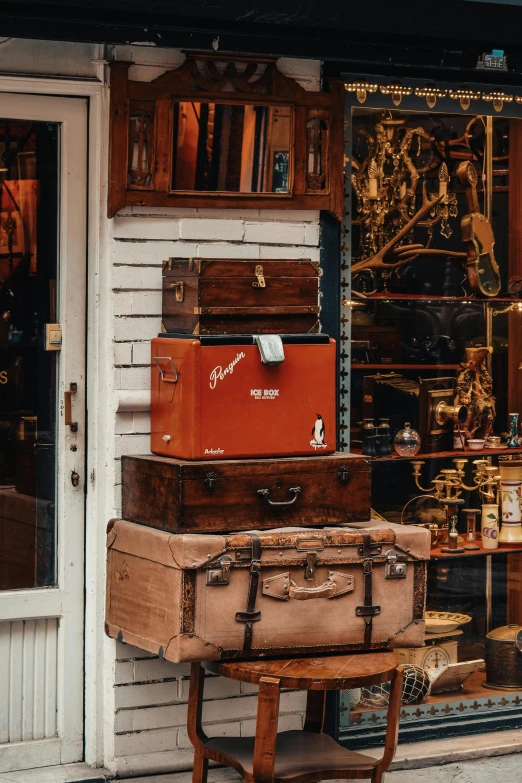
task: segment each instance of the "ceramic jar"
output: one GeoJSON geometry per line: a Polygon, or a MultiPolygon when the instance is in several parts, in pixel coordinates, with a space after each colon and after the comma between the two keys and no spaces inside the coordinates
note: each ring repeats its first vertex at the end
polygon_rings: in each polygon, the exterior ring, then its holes
{"type": "Polygon", "coordinates": [[[499,506],[496,504],[484,504],[482,507],[481,526],[482,538],[482,547],[485,549],[498,549],[499,523],[499,506]]]}
{"type": "Polygon", "coordinates": [[[520,502],[522,481],[522,459],[500,459],[499,463],[502,511],[502,527],[499,537],[499,544],[522,543],[522,530],[520,502]]]}

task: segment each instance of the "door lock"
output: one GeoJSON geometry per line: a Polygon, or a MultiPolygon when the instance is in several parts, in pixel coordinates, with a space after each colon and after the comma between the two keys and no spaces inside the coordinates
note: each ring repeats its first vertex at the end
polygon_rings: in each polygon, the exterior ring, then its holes
{"type": "Polygon", "coordinates": [[[71,471],[71,483],[73,487],[75,487],[79,486],[80,478],[79,474],[75,471],[71,471]]]}

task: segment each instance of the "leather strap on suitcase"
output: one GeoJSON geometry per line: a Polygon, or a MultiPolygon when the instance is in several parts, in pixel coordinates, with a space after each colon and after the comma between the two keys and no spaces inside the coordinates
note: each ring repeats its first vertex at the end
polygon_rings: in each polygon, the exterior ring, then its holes
{"type": "Polygon", "coordinates": [[[363,649],[367,650],[371,649],[373,616],[380,614],[380,606],[373,606],[372,587],[373,565],[371,554],[371,535],[365,535],[363,541],[363,566],[364,588],[364,605],[356,607],[356,615],[363,618],[365,623],[364,644],[363,649]]]}
{"type": "Polygon", "coordinates": [[[245,632],[243,648],[243,655],[248,655],[252,649],[253,633],[253,623],[261,619],[261,611],[254,611],[256,602],[259,580],[261,573],[261,542],[259,537],[255,534],[251,534],[252,546],[252,556],[250,570],[250,576],[249,591],[246,612],[236,612],[236,621],[245,623],[245,632]]]}

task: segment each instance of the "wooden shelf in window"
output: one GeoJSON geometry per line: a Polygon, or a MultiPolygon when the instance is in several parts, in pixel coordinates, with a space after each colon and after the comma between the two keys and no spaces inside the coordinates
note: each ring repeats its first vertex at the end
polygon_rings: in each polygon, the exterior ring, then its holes
{"type": "MultiPolygon", "coordinates": [[[[489,549],[481,548],[477,550],[467,550],[463,553],[457,554],[453,554],[441,551],[440,547],[433,548],[430,552],[430,559],[438,560],[439,559],[455,559],[473,556],[475,557],[480,556],[497,555],[517,553],[522,553],[522,544],[518,545],[500,546],[496,549],[489,549]]],[[[473,542],[480,546],[480,540],[473,542]]],[[[464,546],[466,542],[458,544],[464,546]]]]}
{"type": "Polygon", "coordinates": [[[397,300],[408,301],[441,302],[446,303],[450,302],[476,304],[487,303],[489,302],[510,304],[514,302],[521,301],[515,297],[504,296],[483,298],[475,298],[471,296],[464,296],[460,297],[429,294],[418,294],[382,293],[366,294],[364,299],[354,298],[357,303],[364,304],[369,301],[380,300],[394,301],[397,300]]]}
{"type": "Polygon", "coordinates": [[[403,363],[405,364],[361,363],[352,363],[350,368],[358,370],[368,369],[373,370],[377,369],[385,371],[388,370],[457,370],[460,368],[460,364],[412,364],[403,363]]]}
{"type": "MultiPolygon", "coordinates": [[[[415,456],[403,457],[395,453],[388,456],[380,457],[366,457],[372,462],[407,461],[416,460],[443,459],[465,457],[469,459],[477,459],[484,456],[501,455],[509,455],[522,453],[522,447],[516,448],[498,448],[500,449],[489,448],[477,451],[468,450],[453,450],[449,451],[425,453],[419,452],[415,456]]],[[[352,448],[351,453],[356,454],[360,456],[362,453],[362,449],[352,448]]]]}

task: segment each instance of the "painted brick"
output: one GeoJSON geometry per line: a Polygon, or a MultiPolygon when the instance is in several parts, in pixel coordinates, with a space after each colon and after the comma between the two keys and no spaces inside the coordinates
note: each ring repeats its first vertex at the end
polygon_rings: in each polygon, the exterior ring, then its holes
{"type": "Polygon", "coordinates": [[[113,234],[114,238],[123,238],[155,240],[176,240],[179,236],[179,220],[159,217],[123,217],[115,216],[114,221],[113,234]]]}
{"type": "Polygon", "coordinates": [[[162,310],[162,294],[161,289],[157,291],[145,292],[132,292],[132,314],[139,315],[154,315],[161,316],[162,310]]]}
{"type": "Polygon", "coordinates": [[[241,720],[247,718],[254,718],[257,713],[257,697],[253,696],[246,696],[231,700],[223,699],[205,701],[203,705],[202,716],[202,720],[207,723],[216,723],[228,716],[237,720],[241,720]]]}
{"type": "Polygon", "coordinates": [[[157,317],[129,318],[122,317],[115,319],[114,326],[114,339],[117,341],[147,340],[149,340],[156,336],[161,331],[161,318],[157,317]]]}
{"type": "Polygon", "coordinates": [[[144,265],[161,267],[164,261],[171,257],[189,258],[197,255],[197,244],[179,241],[174,242],[162,241],[151,241],[141,242],[114,240],[112,247],[112,258],[114,264],[123,265],[144,265]]]}
{"type": "Polygon", "coordinates": [[[122,343],[114,343],[114,364],[119,366],[120,365],[130,365],[132,362],[132,346],[130,343],[126,344],[122,343]]]}
{"type": "Polygon", "coordinates": [[[128,315],[132,314],[132,301],[133,295],[131,292],[127,292],[123,293],[119,292],[115,293],[114,300],[114,315],[128,315]]]}
{"type": "MultiPolygon", "coordinates": [[[[134,646],[117,641],[116,644],[116,657],[117,661],[123,661],[139,659],[148,659],[157,657],[148,652],[135,647],[134,646]]],[[[120,464],[122,463],[118,460],[120,464]]]]}
{"type": "Polygon", "coordinates": [[[176,681],[170,682],[153,683],[149,684],[123,685],[115,687],[115,705],[117,709],[122,708],[134,708],[140,706],[144,706],[177,702],[178,690],[176,681]]]}
{"type": "Polygon", "coordinates": [[[319,245],[319,223],[316,223],[305,226],[305,238],[304,243],[307,245],[312,245],[316,246],[319,245]]]}
{"type": "Polygon", "coordinates": [[[318,223],[320,218],[320,212],[317,210],[294,210],[288,209],[280,210],[264,209],[259,211],[260,220],[268,222],[279,221],[286,222],[290,222],[294,221],[302,223],[318,223]]]}
{"type": "Polygon", "coordinates": [[[150,369],[147,367],[124,367],[119,370],[120,374],[120,384],[119,389],[132,390],[144,390],[150,388],[150,369]]]}
{"type": "MultiPolygon", "coordinates": [[[[210,737],[239,737],[240,735],[241,724],[239,722],[225,723],[221,723],[215,724],[209,724],[203,726],[205,733],[210,737]]],[[[189,739],[187,730],[184,728],[178,730],[177,741],[177,746],[182,749],[187,749],[193,747],[189,739]]]]}
{"type": "Polygon", "coordinates": [[[115,715],[115,733],[125,733],[129,732],[133,730],[133,710],[119,710],[115,715]]]}
{"type": "Polygon", "coordinates": [[[292,245],[287,246],[273,245],[260,245],[260,259],[291,259],[310,258],[310,248],[306,248],[292,245]]]}
{"type": "Polygon", "coordinates": [[[240,695],[240,682],[220,677],[206,677],[204,687],[204,696],[205,700],[224,699],[240,695]]]}
{"type": "Polygon", "coordinates": [[[150,440],[149,436],[144,434],[125,434],[115,436],[115,454],[116,458],[120,457],[124,454],[141,454],[149,452],[150,440]]]}
{"type": "Polygon", "coordinates": [[[164,216],[167,217],[186,217],[197,216],[199,210],[195,208],[189,208],[177,206],[169,207],[160,206],[156,207],[138,206],[132,206],[130,214],[138,216],[142,215],[147,216],[152,215],[158,217],[164,216]]]}
{"type": "Polygon", "coordinates": [[[135,682],[144,682],[154,680],[178,678],[190,674],[190,664],[176,664],[157,658],[153,658],[148,660],[136,661],[134,665],[134,678],[135,682]]]}
{"type": "Polygon", "coordinates": [[[122,756],[139,753],[155,753],[159,751],[174,750],[177,746],[177,732],[170,729],[158,729],[118,735],[115,738],[115,755],[122,756]]]}
{"type": "Polygon", "coordinates": [[[128,412],[123,413],[116,413],[115,434],[129,434],[135,432],[133,421],[133,414],[128,412]]]}
{"type": "Polygon", "coordinates": [[[138,289],[153,290],[161,290],[162,284],[162,280],[161,265],[155,267],[137,266],[118,266],[114,268],[113,285],[115,290],[134,290],[138,289]]]}
{"type": "Polygon", "coordinates": [[[162,772],[171,772],[174,770],[187,770],[192,768],[194,755],[193,750],[184,750],[177,748],[173,751],[164,751],[160,752],[137,754],[116,758],[116,763],[111,766],[114,773],[120,778],[125,778],[129,775],[135,776],[139,774],[145,774],[149,775],[162,772]]]}
{"type": "MultiPolygon", "coordinates": [[[[278,724],[278,731],[301,730],[303,727],[303,717],[299,714],[293,714],[289,715],[279,715],[278,724]]],[[[240,737],[255,736],[256,730],[256,719],[241,721],[240,737]]]]}
{"type": "Polygon", "coordinates": [[[127,662],[116,662],[115,679],[115,684],[117,685],[131,683],[134,681],[134,664],[131,660],[127,662]]]}
{"type": "Polygon", "coordinates": [[[137,365],[145,365],[149,366],[151,358],[151,349],[150,340],[145,342],[133,343],[132,346],[132,364],[137,365]]]}
{"type": "Polygon", "coordinates": [[[269,226],[262,222],[245,222],[245,242],[249,242],[269,244],[298,245],[304,243],[305,235],[305,224],[297,223],[274,223],[269,226]]]}
{"type": "Polygon", "coordinates": [[[150,414],[145,412],[134,412],[133,417],[133,432],[138,433],[150,433],[151,429],[150,420],[150,414]]]}
{"type": "Polygon", "coordinates": [[[198,257],[207,258],[259,258],[259,246],[253,244],[235,243],[237,244],[227,243],[215,243],[207,242],[198,244],[198,257]]]}
{"type": "MultiPolygon", "coordinates": [[[[244,227],[243,221],[226,219],[224,214],[224,219],[213,219],[185,218],[181,219],[180,224],[180,238],[184,239],[209,240],[216,240],[239,241],[243,239],[244,227]]],[[[226,214],[226,209],[222,211],[226,214]]]]}
{"type": "Polygon", "coordinates": [[[138,731],[144,729],[149,729],[169,727],[185,727],[187,718],[187,704],[173,704],[166,706],[154,706],[142,709],[137,709],[133,710],[133,730],[138,731]]]}
{"type": "Polygon", "coordinates": [[[197,214],[198,218],[203,219],[213,218],[224,219],[252,219],[257,217],[264,211],[257,209],[248,209],[234,208],[230,209],[216,208],[197,208],[197,214]]]}

